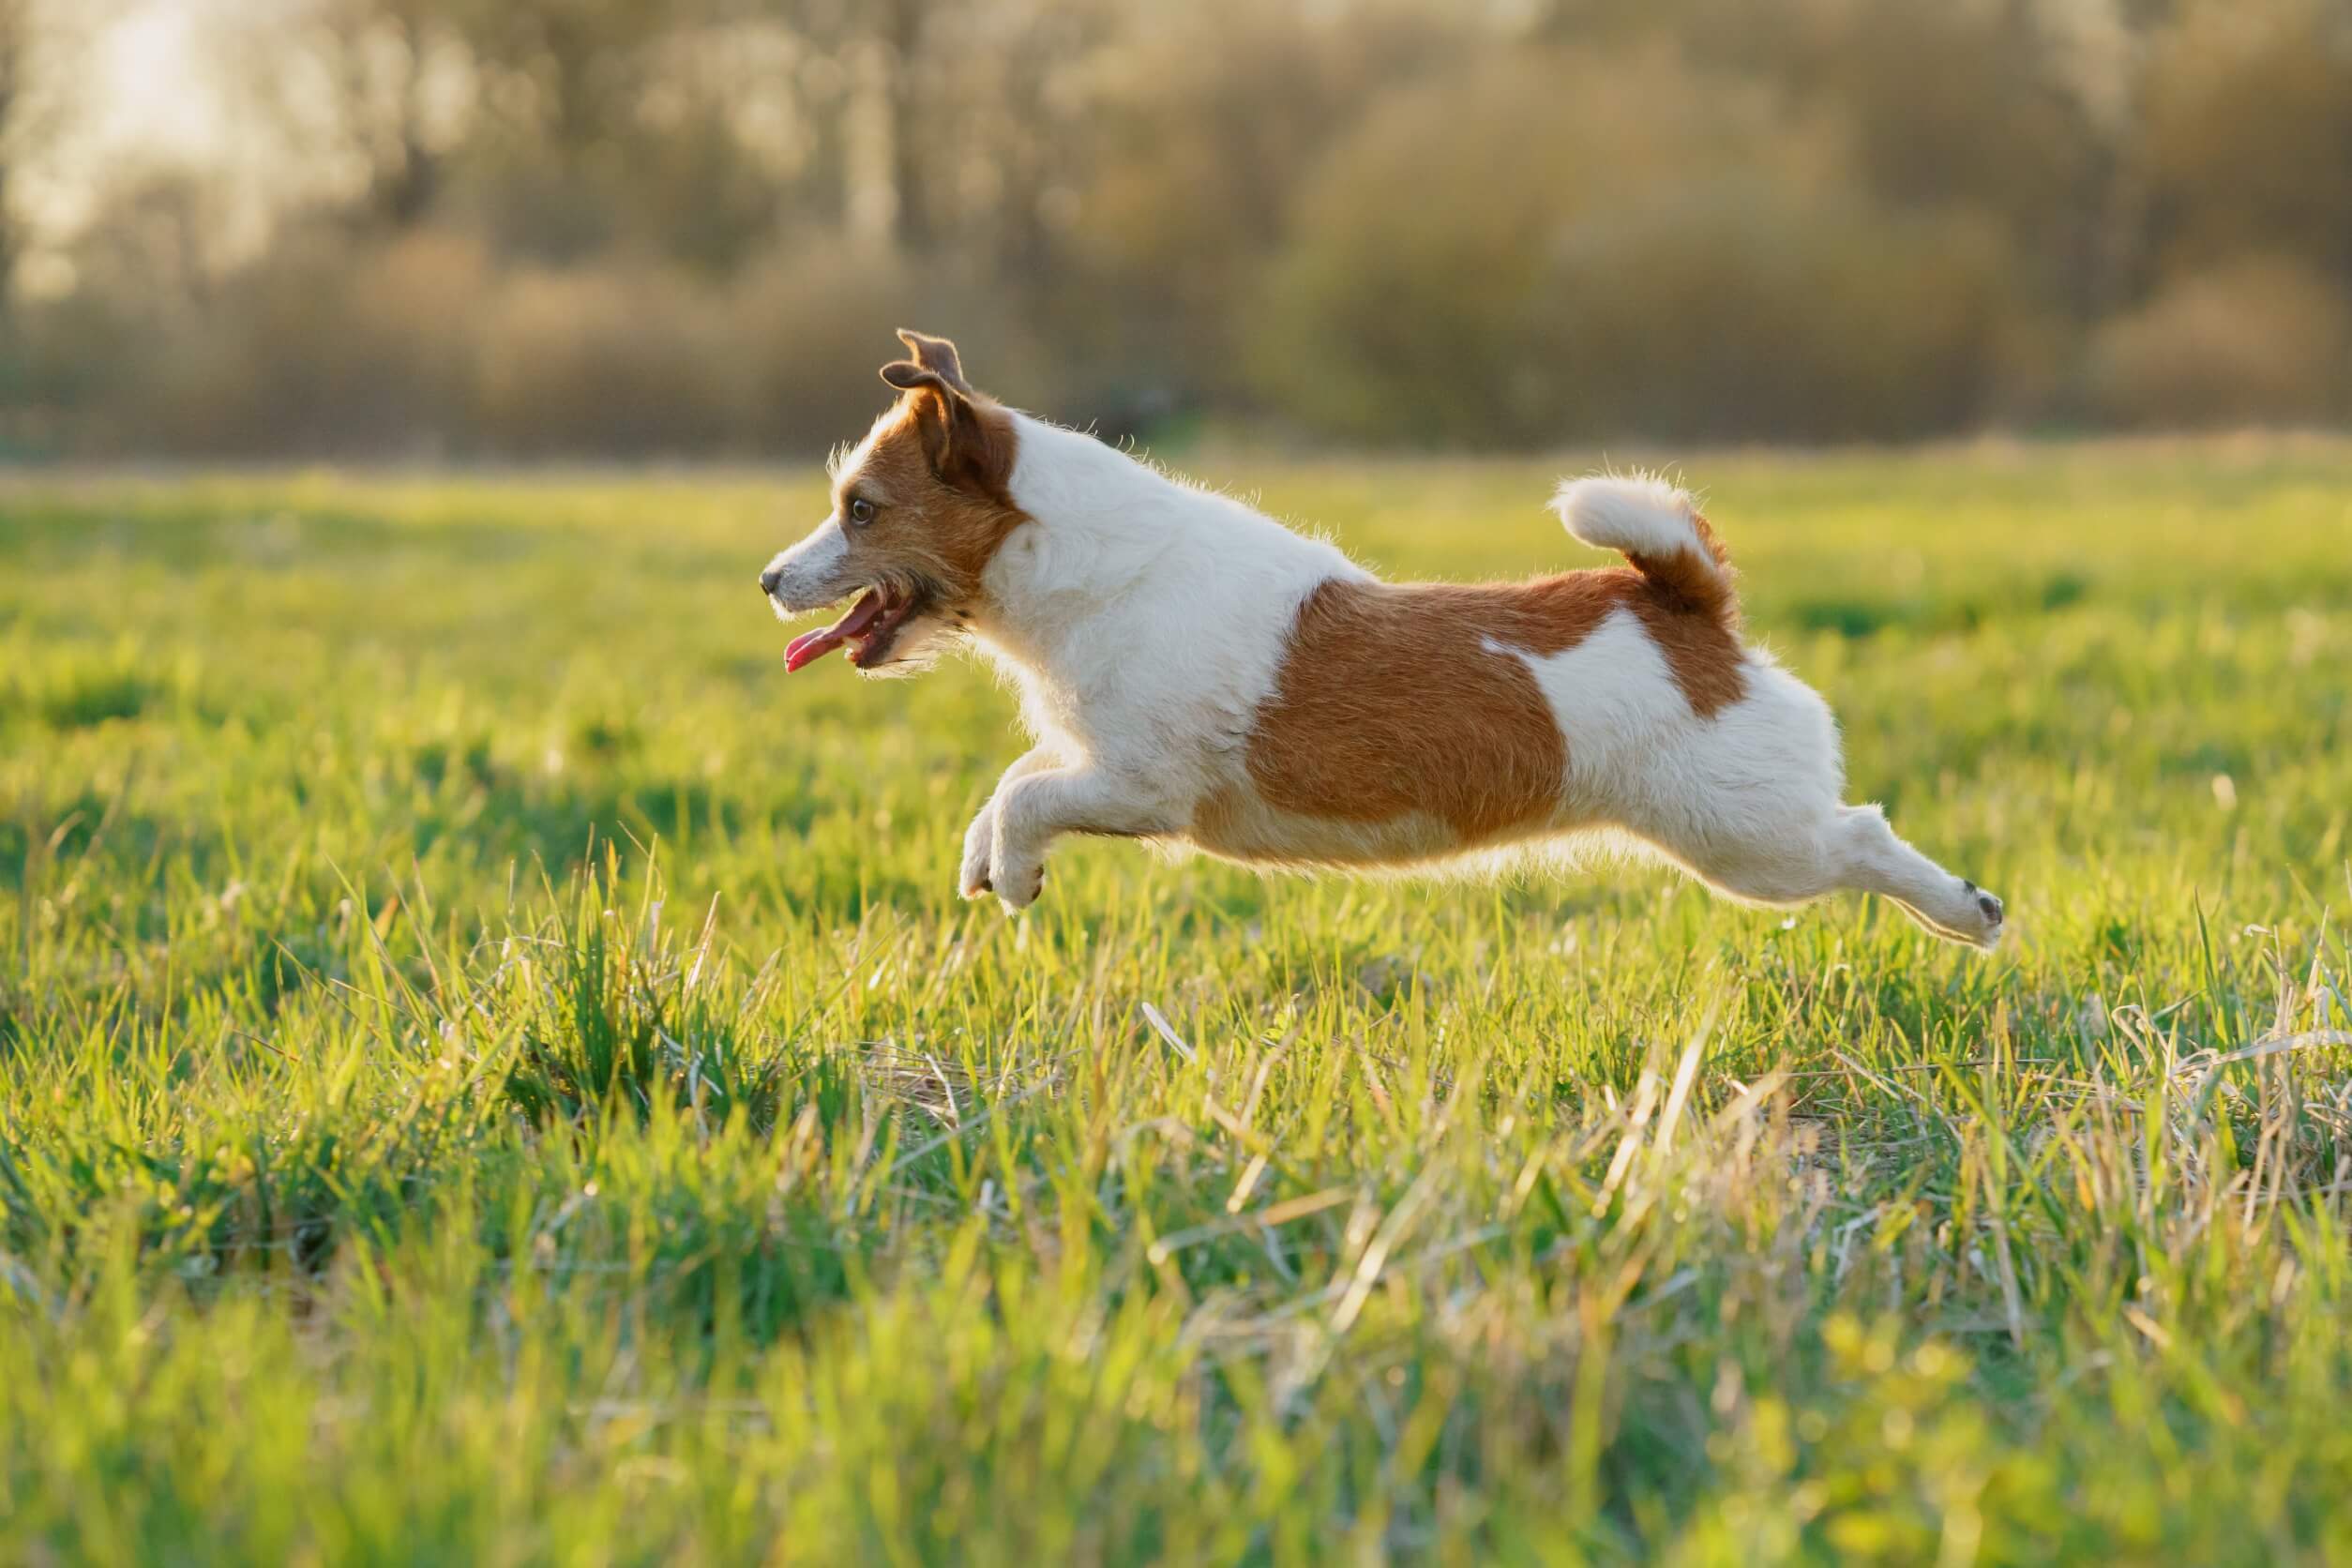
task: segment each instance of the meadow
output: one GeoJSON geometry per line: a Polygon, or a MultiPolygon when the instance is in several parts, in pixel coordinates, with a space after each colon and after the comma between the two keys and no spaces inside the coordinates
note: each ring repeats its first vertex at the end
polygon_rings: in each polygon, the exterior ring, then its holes
{"type": "MultiPolygon", "coordinates": [[[[961,831],[1018,742],[1009,700],[972,664],[881,685],[833,660],[787,680],[754,572],[822,509],[814,474],[483,478],[18,476],[0,489],[0,1560],[18,1562],[2203,1561],[2352,1560],[2352,1037],[2344,918],[2352,894],[2352,445],[2260,441],[1711,458],[1689,466],[1742,570],[1752,632],[1829,696],[1844,721],[1852,787],[1931,854],[2009,900],[2010,942],[1989,957],[1935,942],[1880,904],[1741,910],[1641,865],[1535,882],[1274,882],[1119,844],[1070,844],[1025,917],[955,897],[961,831]]],[[[1539,507],[1561,461],[1315,464],[1234,459],[1192,465],[1397,574],[1470,578],[1596,565],[1539,507]]]]}

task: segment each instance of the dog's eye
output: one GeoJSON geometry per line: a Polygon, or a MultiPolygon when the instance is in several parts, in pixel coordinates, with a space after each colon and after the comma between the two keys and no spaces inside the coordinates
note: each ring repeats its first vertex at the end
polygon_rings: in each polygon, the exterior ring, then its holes
{"type": "Polygon", "coordinates": [[[847,514],[850,521],[857,525],[866,525],[873,520],[876,509],[872,502],[862,497],[853,499],[848,504],[847,514]]]}

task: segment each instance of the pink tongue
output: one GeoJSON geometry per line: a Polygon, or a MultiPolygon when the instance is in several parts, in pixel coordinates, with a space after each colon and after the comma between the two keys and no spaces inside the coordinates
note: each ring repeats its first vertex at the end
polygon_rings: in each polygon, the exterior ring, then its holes
{"type": "Polygon", "coordinates": [[[851,639],[863,634],[882,612],[884,607],[880,594],[868,590],[841,619],[830,627],[807,633],[794,640],[788,647],[786,660],[788,673],[796,671],[808,663],[831,652],[851,639]]]}

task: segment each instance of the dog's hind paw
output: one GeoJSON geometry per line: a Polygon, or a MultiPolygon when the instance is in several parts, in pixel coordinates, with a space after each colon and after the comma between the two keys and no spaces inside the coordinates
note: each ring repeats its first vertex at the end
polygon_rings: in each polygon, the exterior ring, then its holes
{"type": "Polygon", "coordinates": [[[1963,889],[1973,904],[1979,926],[1972,937],[1980,946],[1989,949],[1997,945],[2002,934],[2005,912],[2003,902],[1998,897],[1979,887],[1972,882],[1963,880],[1963,889]]]}

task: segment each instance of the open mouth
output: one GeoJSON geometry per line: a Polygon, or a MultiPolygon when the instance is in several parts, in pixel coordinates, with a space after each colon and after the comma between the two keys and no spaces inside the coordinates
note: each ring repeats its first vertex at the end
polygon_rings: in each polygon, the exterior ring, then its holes
{"type": "Polygon", "coordinates": [[[877,587],[864,592],[846,614],[829,627],[805,634],[792,641],[786,653],[787,671],[792,672],[846,644],[852,644],[850,659],[858,669],[872,669],[885,661],[902,627],[923,605],[922,595],[902,593],[888,587],[877,587]]]}

